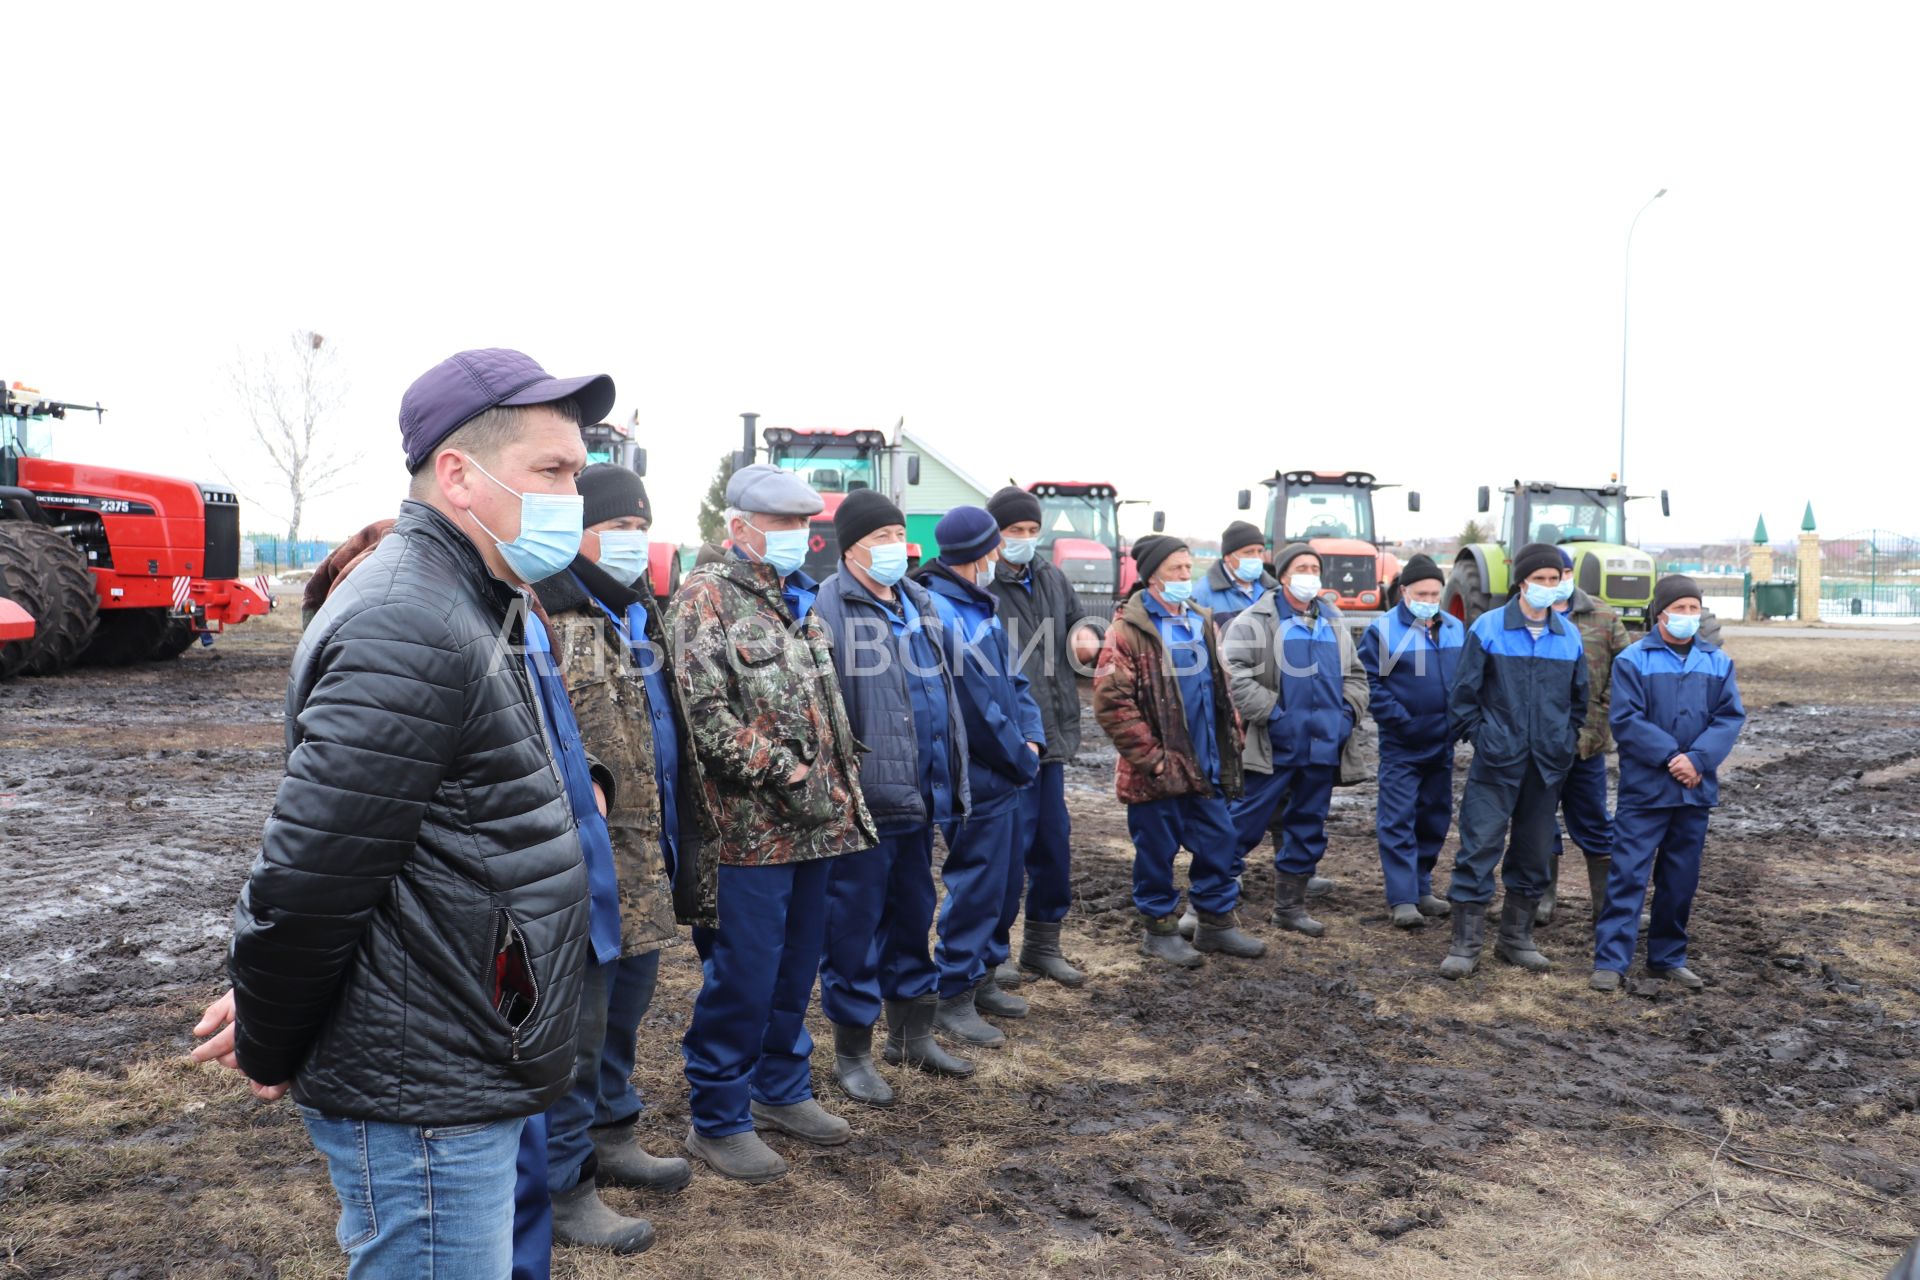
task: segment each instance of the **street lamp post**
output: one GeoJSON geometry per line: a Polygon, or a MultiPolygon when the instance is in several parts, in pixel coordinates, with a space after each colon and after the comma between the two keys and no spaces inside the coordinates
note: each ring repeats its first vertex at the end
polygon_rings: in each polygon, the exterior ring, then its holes
{"type": "Polygon", "coordinates": [[[1630,277],[1631,249],[1633,234],[1639,218],[1653,203],[1666,194],[1667,188],[1660,188],[1636,213],[1630,225],[1626,248],[1625,267],[1623,271],[1623,324],[1619,459],[1617,482],[1624,486],[1625,480],[1627,356],[1628,352],[1627,340],[1630,293],[1630,277]]]}

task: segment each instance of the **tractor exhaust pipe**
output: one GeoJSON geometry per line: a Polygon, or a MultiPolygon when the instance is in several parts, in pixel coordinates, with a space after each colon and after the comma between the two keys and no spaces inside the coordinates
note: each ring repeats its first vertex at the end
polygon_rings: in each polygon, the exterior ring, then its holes
{"type": "Polygon", "coordinates": [[[754,463],[757,449],[756,441],[758,413],[744,411],[741,415],[743,426],[743,448],[735,453],[733,461],[733,470],[737,471],[754,463]]]}

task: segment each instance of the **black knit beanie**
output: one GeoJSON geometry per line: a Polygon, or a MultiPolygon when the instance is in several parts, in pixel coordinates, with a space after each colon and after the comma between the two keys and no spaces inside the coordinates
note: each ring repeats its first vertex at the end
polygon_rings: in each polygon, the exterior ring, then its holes
{"type": "Polygon", "coordinates": [[[1559,547],[1549,544],[1536,542],[1524,545],[1514,557],[1512,571],[1512,582],[1517,590],[1533,573],[1550,568],[1556,571],[1564,571],[1564,565],[1559,547]]]}
{"type": "Polygon", "coordinates": [[[1016,486],[1009,485],[995,492],[986,503],[986,508],[993,516],[1001,529],[1023,521],[1042,522],[1042,510],[1038,498],[1030,492],[1016,486]]]}
{"type": "Polygon", "coordinates": [[[651,524],[651,511],[643,480],[637,473],[628,468],[609,463],[598,463],[584,468],[577,480],[577,489],[583,500],[582,526],[589,528],[605,521],[634,516],[646,518],[651,524]]]}
{"type": "Polygon", "coordinates": [[[891,525],[905,525],[905,517],[899,507],[878,491],[871,489],[859,489],[849,493],[841,503],[833,518],[836,535],[842,555],[863,538],[878,529],[891,525]]]}
{"type": "Polygon", "coordinates": [[[1135,562],[1140,582],[1145,583],[1168,557],[1177,551],[1190,550],[1186,542],[1169,535],[1152,534],[1141,538],[1133,543],[1130,553],[1135,562]]]}

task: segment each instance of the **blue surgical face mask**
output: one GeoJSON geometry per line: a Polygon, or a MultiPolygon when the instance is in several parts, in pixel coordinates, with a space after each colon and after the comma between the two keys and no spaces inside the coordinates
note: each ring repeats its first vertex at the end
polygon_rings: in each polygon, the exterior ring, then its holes
{"type": "Polygon", "coordinates": [[[1309,602],[1319,595],[1323,586],[1321,578],[1316,574],[1299,573],[1290,578],[1290,590],[1296,599],[1309,602]]]}
{"type": "Polygon", "coordinates": [[[906,545],[903,541],[868,546],[870,561],[866,571],[873,580],[883,586],[893,586],[906,574],[908,555],[906,545]]]}
{"type": "Polygon", "coordinates": [[[1248,556],[1240,560],[1235,566],[1234,574],[1241,582],[1250,583],[1258,581],[1264,573],[1264,566],[1257,557],[1248,556]]]}
{"type": "Polygon", "coordinates": [[[566,495],[517,492],[506,486],[469,455],[466,460],[502,490],[519,498],[521,504],[520,533],[512,541],[502,541],[469,507],[469,513],[495,543],[510,570],[525,583],[537,583],[566,569],[578,555],[583,532],[584,499],[577,494],[566,495]]]}
{"type": "Polygon", "coordinates": [[[1529,582],[1524,585],[1524,599],[1529,606],[1542,610],[1549,608],[1559,599],[1558,590],[1556,586],[1544,586],[1529,582]]]}
{"type": "Polygon", "coordinates": [[[1181,604],[1189,601],[1192,595],[1193,585],[1190,579],[1186,580],[1172,580],[1163,582],[1159,590],[1164,600],[1170,603],[1181,604]]]}
{"type": "Polygon", "coordinates": [[[1002,554],[1005,559],[1014,565],[1024,565],[1032,561],[1037,550],[1038,538],[1010,539],[1003,540],[1002,554]]]}
{"type": "Polygon", "coordinates": [[[990,560],[983,565],[976,578],[975,585],[983,590],[995,580],[995,562],[990,560]]]}
{"type": "Polygon", "coordinates": [[[648,531],[617,529],[598,533],[599,545],[598,565],[617,582],[624,585],[636,581],[649,566],[650,542],[648,531]]]}
{"type": "Polygon", "coordinates": [[[1421,601],[1407,600],[1406,606],[1410,614],[1418,620],[1429,621],[1438,615],[1440,611],[1440,603],[1436,601],[1421,601]]]}
{"type": "Polygon", "coordinates": [[[1662,615],[1662,622],[1665,629],[1673,639],[1684,642],[1693,639],[1698,632],[1701,620],[1701,615],[1676,615],[1670,611],[1662,615]]]}
{"type": "Polygon", "coordinates": [[[750,528],[762,534],[765,541],[765,550],[758,558],[775,569],[783,579],[799,569],[804,562],[809,540],[809,531],[805,529],[767,531],[743,521],[750,528]]]}
{"type": "Polygon", "coordinates": [[[1564,578],[1556,589],[1556,597],[1558,602],[1565,602],[1570,600],[1574,593],[1575,585],[1570,578],[1564,578]]]}

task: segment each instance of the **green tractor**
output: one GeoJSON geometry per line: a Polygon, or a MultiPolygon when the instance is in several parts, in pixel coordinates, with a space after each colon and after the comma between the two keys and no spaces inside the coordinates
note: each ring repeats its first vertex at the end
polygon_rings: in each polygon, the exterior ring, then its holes
{"type": "MultiPolygon", "coordinates": [[[[1655,576],[1654,558],[1627,543],[1625,514],[1629,496],[1618,483],[1595,488],[1564,487],[1551,482],[1516,482],[1506,488],[1498,541],[1464,546],[1457,554],[1443,594],[1443,608],[1469,625],[1482,613],[1503,603],[1511,590],[1510,557],[1525,543],[1540,542],[1561,546],[1573,558],[1575,583],[1587,594],[1614,607],[1631,629],[1646,629],[1655,576]]],[[[1490,489],[1483,485],[1478,492],[1478,511],[1490,511],[1490,489]]],[[[1658,494],[1662,515],[1671,514],[1668,492],[1658,494]]]]}

